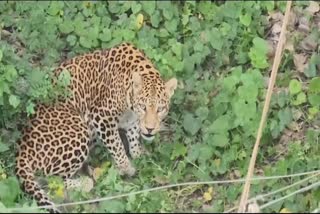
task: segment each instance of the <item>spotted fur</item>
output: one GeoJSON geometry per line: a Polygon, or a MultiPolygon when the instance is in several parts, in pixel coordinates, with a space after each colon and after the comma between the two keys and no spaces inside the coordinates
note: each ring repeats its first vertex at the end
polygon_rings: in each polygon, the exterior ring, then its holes
{"type": "MultiPolygon", "coordinates": [[[[23,135],[18,142],[19,146],[16,158],[16,174],[20,178],[25,192],[33,196],[37,201],[39,205],[54,205],[44,191],[36,181],[34,173],[40,170],[46,175],[58,175],[69,182],[72,177],[82,166],[88,157],[90,145],[93,141],[99,138],[111,154],[121,175],[135,175],[135,170],[128,157],[118,131],[120,128],[125,130],[129,145],[130,154],[134,158],[138,157],[145,152],[139,141],[140,135],[149,140],[159,131],[161,122],[168,113],[170,100],[178,83],[174,77],[166,82],[162,80],[157,70],[146,56],[131,44],[125,43],[110,49],[101,50],[75,57],[65,61],[54,71],[57,76],[65,69],[71,73],[71,82],[70,87],[72,94],[71,98],[60,100],[51,105],[38,104],[35,115],[31,118],[23,131],[23,135]]],[[[59,212],[59,209],[50,209],[49,212],[59,212]]]]}

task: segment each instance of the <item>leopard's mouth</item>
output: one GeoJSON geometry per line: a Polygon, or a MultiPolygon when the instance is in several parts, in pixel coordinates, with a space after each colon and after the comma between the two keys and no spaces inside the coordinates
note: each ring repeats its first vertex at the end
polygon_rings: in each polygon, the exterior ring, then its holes
{"type": "Polygon", "coordinates": [[[154,139],[154,135],[150,134],[145,134],[141,133],[142,137],[146,140],[148,141],[152,141],[154,139]]]}

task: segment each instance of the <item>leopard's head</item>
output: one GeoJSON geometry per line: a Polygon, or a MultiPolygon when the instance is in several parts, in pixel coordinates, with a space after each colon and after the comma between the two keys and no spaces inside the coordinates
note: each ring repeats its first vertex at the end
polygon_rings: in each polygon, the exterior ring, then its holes
{"type": "Polygon", "coordinates": [[[167,115],[169,111],[170,100],[177,86],[177,80],[173,78],[165,82],[161,79],[159,74],[156,72],[150,72],[146,74],[139,74],[138,72],[134,72],[132,77],[133,83],[133,110],[137,115],[139,117],[141,134],[143,138],[150,141],[154,139],[154,135],[160,131],[161,123],[167,115]]]}

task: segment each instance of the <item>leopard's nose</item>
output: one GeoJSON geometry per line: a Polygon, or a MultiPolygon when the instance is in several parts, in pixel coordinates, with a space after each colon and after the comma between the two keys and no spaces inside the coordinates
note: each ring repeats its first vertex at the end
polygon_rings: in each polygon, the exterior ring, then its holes
{"type": "Polygon", "coordinates": [[[146,129],[148,133],[148,134],[153,133],[151,132],[155,129],[151,128],[146,128],[146,129]]]}

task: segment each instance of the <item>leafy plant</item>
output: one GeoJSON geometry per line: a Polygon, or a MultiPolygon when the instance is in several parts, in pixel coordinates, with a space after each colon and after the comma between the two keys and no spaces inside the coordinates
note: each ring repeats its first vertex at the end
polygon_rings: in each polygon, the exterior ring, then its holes
{"type": "MultiPolygon", "coordinates": [[[[95,168],[104,171],[89,194],[80,190],[70,191],[69,196],[72,201],[103,197],[130,192],[170,183],[204,180],[220,180],[245,176],[261,115],[268,78],[270,46],[266,37],[270,24],[270,15],[285,10],[285,2],[251,1],[217,1],[107,1],[86,2],[58,1],[30,3],[29,2],[0,2],[0,160],[4,162],[0,166],[0,211],[9,211],[10,206],[24,208],[35,205],[33,201],[22,193],[14,176],[14,159],[15,143],[19,135],[19,129],[33,113],[37,102],[52,102],[59,96],[68,96],[69,73],[65,71],[58,77],[53,77],[53,70],[63,59],[100,48],[109,48],[124,41],[131,42],[144,51],[165,79],[175,75],[179,80],[179,87],[173,97],[168,120],[169,131],[161,133],[152,144],[145,144],[151,155],[134,161],[138,170],[137,176],[129,179],[121,178],[114,168],[101,164],[110,161],[110,156],[102,145],[92,149],[90,162],[95,168]]],[[[267,121],[262,138],[262,147],[258,155],[257,166],[265,175],[280,175],[319,169],[319,135],[318,126],[320,106],[320,80],[317,74],[320,56],[314,51],[303,73],[303,78],[297,78],[293,71],[292,54],[286,52],[283,57],[283,64],[280,70],[267,121]],[[289,132],[291,138],[285,138],[289,132]],[[286,148],[279,149],[280,144],[286,148]]],[[[80,205],[68,208],[74,212],[170,212],[201,211],[221,212],[232,206],[241,194],[241,185],[232,184],[212,187],[199,186],[175,188],[170,190],[151,192],[88,205],[80,205]]],[[[289,200],[265,209],[266,212],[279,212],[285,210],[296,212],[310,211],[318,207],[319,190],[312,190],[305,194],[294,196],[289,200]]],[[[295,179],[268,181],[253,186],[253,192],[257,195],[265,191],[272,191],[292,183],[295,179]]],[[[49,187],[53,196],[62,195],[62,183],[49,178],[49,187]]],[[[305,7],[305,3],[295,2],[295,9],[300,10],[305,7]]]]}

